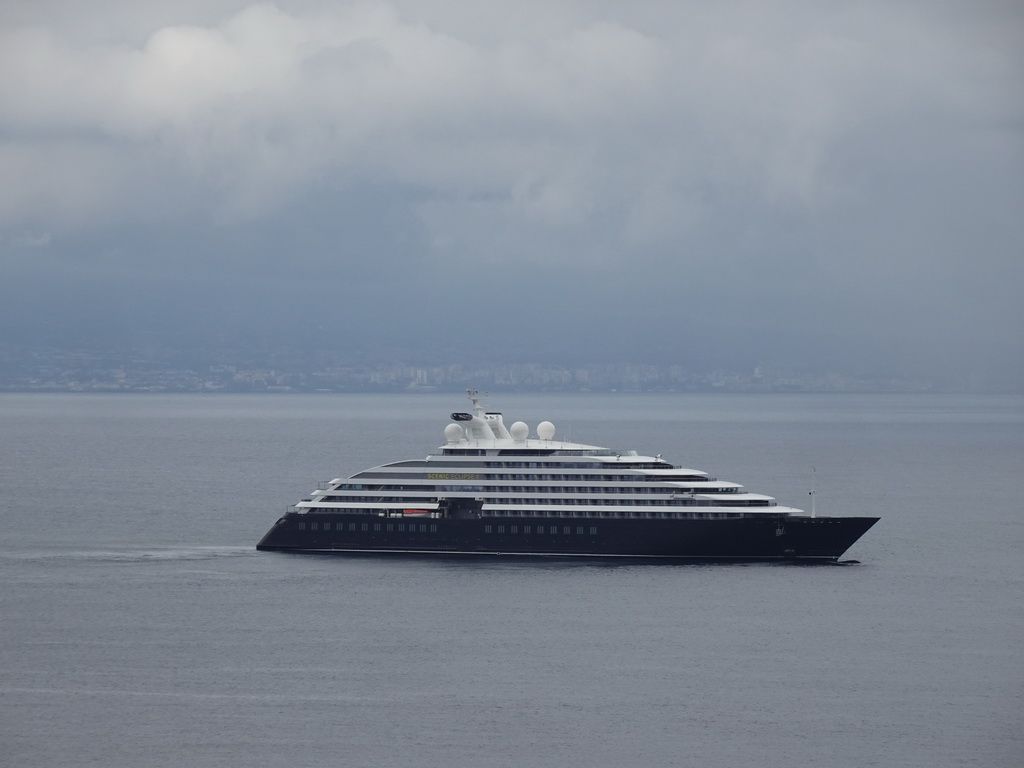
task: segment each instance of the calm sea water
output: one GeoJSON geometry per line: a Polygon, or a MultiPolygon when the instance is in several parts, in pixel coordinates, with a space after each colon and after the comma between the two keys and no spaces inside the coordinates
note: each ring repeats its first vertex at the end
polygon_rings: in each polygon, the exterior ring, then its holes
{"type": "Polygon", "coordinates": [[[358,559],[255,553],[254,544],[285,507],[325,480],[390,460],[422,457],[440,443],[448,412],[466,408],[460,396],[0,396],[0,764],[14,766],[580,766],[1021,766],[1024,762],[1024,399],[1019,397],[787,396],[500,396],[489,402],[509,420],[551,420],[570,439],[649,452],[805,507],[813,485],[819,514],[880,514],[884,519],[847,554],[861,564],[842,566],[661,566],[358,559]]]}

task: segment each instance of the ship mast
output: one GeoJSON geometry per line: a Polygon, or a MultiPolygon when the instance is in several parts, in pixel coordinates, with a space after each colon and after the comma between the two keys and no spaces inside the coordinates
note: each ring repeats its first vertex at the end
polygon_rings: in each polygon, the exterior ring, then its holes
{"type": "Polygon", "coordinates": [[[812,486],[809,492],[811,499],[811,519],[816,517],[815,501],[816,483],[816,469],[812,466],[812,486]]]}
{"type": "Polygon", "coordinates": [[[479,396],[478,390],[471,388],[467,389],[467,394],[473,406],[473,411],[474,415],[483,418],[484,416],[484,407],[481,403],[481,399],[479,396]]]}

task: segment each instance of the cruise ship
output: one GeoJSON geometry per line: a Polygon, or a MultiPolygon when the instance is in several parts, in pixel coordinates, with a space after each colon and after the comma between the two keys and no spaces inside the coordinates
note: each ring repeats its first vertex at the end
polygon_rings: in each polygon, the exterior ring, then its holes
{"type": "Polygon", "coordinates": [[[445,443],[424,459],[392,462],[327,482],[277,520],[257,545],[258,550],[304,553],[384,553],[424,555],[595,558],[629,558],[676,562],[699,561],[760,561],[835,562],[879,519],[875,517],[825,517],[777,504],[771,496],[746,492],[736,483],[719,481],[705,472],[676,466],[661,458],[555,439],[555,425],[545,420],[533,432],[521,420],[506,426],[501,413],[487,411],[476,390],[468,390],[472,412],[454,412],[444,432],[445,443]]]}

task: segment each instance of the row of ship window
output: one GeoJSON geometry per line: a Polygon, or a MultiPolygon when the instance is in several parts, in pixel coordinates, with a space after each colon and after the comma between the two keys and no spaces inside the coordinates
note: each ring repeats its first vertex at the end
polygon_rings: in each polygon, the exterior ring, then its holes
{"type": "Polygon", "coordinates": [[[745,513],[725,512],[667,512],[645,511],[622,512],[610,511],[551,513],[514,510],[489,510],[480,512],[482,517],[582,517],[648,519],[714,519],[743,518],[749,516],[745,513]]]}
{"type": "Polygon", "coordinates": [[[382,485],[360,484],[345,484],[329,490],[336,491],[358,491],[381,492],[409,491],[428,492],[436,491],[445,492],[481,492],[485,491],[511,493],[550,493],[591,494],[595,493],[644,495],[674,493],[738,493],[739,486],[696,487],[688,488],[674,487],[670,490],[663,487],[650,487],[633,485],[596,487],[592,486],[526,486],[518,485],[502,486],[478,484],[445,484],[441,485],[427,484],[392,484],[382,485]]]}
{"type": "MultiPolygon", "coordinates": [[[[433,467],[472,467],[501,468],[550,468],[554,467],[560,469],[604,469],[608,466],[607,462],[595,462],[591,461],[583,462],[562,461],[558,460],[545,462],[541,461],[489,461],[469,463],[465,462],[432,460],[428,464],[433,467]]],[[[631,461],[627,458],[623,463],[629,462],[629,468],[638,469],[667,469],[672,467],[664,462],[653,462],[631,461]]],[[[483,451],[476,453],[469,451],[459,451],[457,455],[485,455],[483,451]]],[[[609,457],[619,455],[612,451],[602,451],[601,454],[609,457]]],[[[403,462],[388,466],[409,466],[414,464],[403,462]]]]}
{"type": "MultiPolygon", "coordinates": [[[[526,525],[522,527],[522,534],[530,534],[534,532],[542,535],[546,533],[555,534],[559,534],[559,526],[553,525],[548,526],[542,525],[532,526],[526,525]]],[[[597,526],[561,526],[561,533],[564,535],[571,535],[574,531],[576,535],[584,535],[585,527],[588,531],[589,535],[597,535],[597,526]]],[[[492,533],[503,534],[506,532],[506,525],[500,525],[495,526],[489,525],[484,525],[484,532],[488,534],[492,533]]],[[[518,534],[521,526],[515,525],[508,526],[508,532],[512,534],[518,534]]]]}
{"type": "MultiPolygon", "coordinates": [[[[575,517],[582,518],[628,519],[736,519],[756,516],[763,517],[763,513],[711,512],[671,512],[637,511],[626,512],[610,511],[580,512],[550,512],[514,509],[508,510],[485,510],[480,512],[480,517],[553,518],[575,517]]],[[[315,507],[310,510],[320,514],[370,515],[377,517],[383,516],[382,510],[378,508],[365,509],[355,508],[333,508],[315,507]]],[[[337,530],[343,530],[344,522],[336,522],[337,530]]],[[[330,530],[330,522],[324,521],[325,530],[330,530]]],[[[348,523],[350,530],[355,530],[356,523],[348,523]]],[[[367,523],[361,523],[363,530],[368,530],[367,523]]],[[[300,529],[304,530],[305,522],[299,522],[300,529]]],[[[380,524],[376,522],[374,530],[380,530],[380,524]]]]}
{"type": "MultiPolygon", "coordinates": [[[[662,486],[639,485],[495,485],[484,483],[437,484],[421,482],[376,484],[370,483],[347,482],[336,487],[321,488],[321,490],[369,490],[376,493],[380,490],[419,490],[423,492],[430,490],[488,490],[505,494],[525,493],[544,494],[734,494],[739,491],[739,485],[713,485],[703,483],[689,487],[675,485],[670,488],[662,486]]],[[[636,482],[635,476],[631,481],[636,482]]]]}
{"type": "MultiPolygon", "coordinates": [[[[526,525],[522,526],[514,525],[484,525],[485,534],[505,534],[507,528],[509,533],[517,535],[522,527],[522,534],[558,534],[560,528],[563,535],[583,535],[585,530],[591,535],[597,535],[597,526],[588,526],[526,525]]],[[[433,533],[437,532],[437,524],[417,523],[372,523],[372,530],[376,532],[387,531],[385,532],[433,533]]],[[[332,526],[330,521],[310,521],[308,525],[310,531],[332,531],[332,526]]],[[[371,523],[347,523],[347,531],[352,532],[358,531],[369,532],[371,523]]],[[[346,530],[346,523],[336,523],[334,530],[342,533],[346,530]]],[[[298,530],[306,530],[307,523],[303,521],[298,523],[298,530]]]]}
{"type": "MultiPolygon", "coordinates": [[[[648,507],[657,506],[661,507],[698,506],[725,506],[732,507],[755,506],[770,506],[771,502],[764,499],[733,501],[713,501],[684,498],[643,500],[642,504],[630,499],[608,499],[556,498],[482,497],[483,502],[493,504],[522,504],[552,506],[641,506],[648,507]]],[[[438,502],[437,497],[425,497],[411,498],[406,496],[400,497],[376,496],[325,496],[319,500],[325,503],[361,502],[400,504],[429,504],[438,502]]]]}
{"type": "MultiPolygon", "coordinates": [[[[372,530],[376,531],[399,532],[419,532],[424,533],[437,531],[437,523],[372,523],[372,530]]],[[[333,524],[329,521],[309,521],[309,530],[316,531],[320,530],[331,531],[333,524]]],[[[349,522],[347,526],[347,532],[370,531],[370,523],[355,523],[349,522]]],[[[343,533],[346,529],[346,523],[336,522],[333,530],[343,533]]],[[[301,520],[298,524],[298,530],[306,530],[307,523],[301,520]]]]}
{"type": "Polygon", "coordinates": [[[480,492],[484,491],[514,493],[532,492],[537,493],[559,493],[582,494],[604,493],[611,494],[649,494],[682,493],[692,492],[697,493],[734,493],[739,491],[737,486],[698,488],[673,487],[671,491],[663,487],[650,487],[631,485],[600,487],[590,486],[520,486],[471,485],[462,484],[458,485],[387,486],[380,486],[379,490],[427,491],[436,490],[447,492],[480,492]]]}
{"type": "MultiPolygon", "coordinates": [[[[401,472],[401,479],[476,479],[494,481],[523,481],[527,480],[540,481],[584,482],[635,482],[639,479],[637,474],[620,475],[604,474],[583,475],[579,474],[517,473],[506,474],[484,473],[467,472],[461,473],[420,472],[401,472]],[[440,478],[435,476],[445,474],[460,474],[457,478],[448,477],[440,478]],[[461,475],[476,475],[473,477],[465,477],[461,475]]],[[[651,475],[643,477],[645,482],[693,482],[704,483],[715,480],[707,476],[679,475],[651,475]]],[[[396,472],[387,472],[365,471],[354,477],[366,479],[377,478],[396,480],[396,472]]],[[[360,489],[367,484],[347,483],[340,489],[360,489]]]]}

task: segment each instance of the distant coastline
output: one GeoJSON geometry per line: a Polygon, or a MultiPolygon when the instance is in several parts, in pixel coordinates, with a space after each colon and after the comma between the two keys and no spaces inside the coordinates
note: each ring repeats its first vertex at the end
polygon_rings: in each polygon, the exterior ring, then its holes
{"type": "Polygon", "coordinates": [[[185,393],[376,393],[461,392],[468,386],[507,392],[725,392],[752,393],[1023,393],[1022,382],[994,381],[973,373],[943,380],[834,372],[800,372],[763,366],[750,369],[694,371],[681,366],[626,363],[596,363],[567,366],[538,363],[455,363],[427,366],[397,362],[323,366],[252,361],[236,364],[174,361],[152,357],[118,358],[110,354],[48,351],[25,355],[0,357],[0,392],[185,393]]]}

